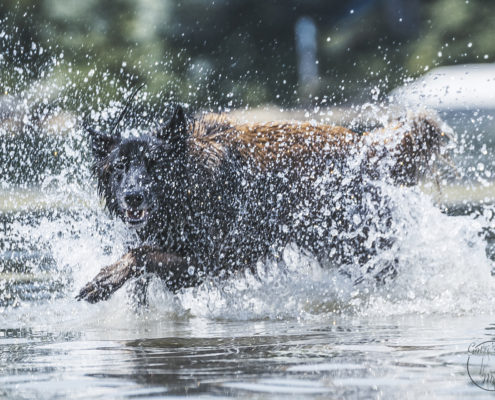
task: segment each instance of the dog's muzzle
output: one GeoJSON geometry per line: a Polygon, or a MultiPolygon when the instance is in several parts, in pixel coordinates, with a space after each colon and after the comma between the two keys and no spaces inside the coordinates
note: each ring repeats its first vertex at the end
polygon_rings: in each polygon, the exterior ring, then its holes
{"type": "Polygon", "coordinates": [[[147,222],[149,214],[149,208],[145,200],[145,196],[143,192],[139,191],[131,191],[125,193],[123,197],[123,207],[124,221],[132,226],[137,227],[147,222]]]}

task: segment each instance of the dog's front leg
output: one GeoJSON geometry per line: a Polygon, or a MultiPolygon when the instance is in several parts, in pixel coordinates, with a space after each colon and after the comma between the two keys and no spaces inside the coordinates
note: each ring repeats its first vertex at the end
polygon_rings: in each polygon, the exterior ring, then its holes
{"type": "Polygon", "coordinates": [[[155,273],[168,281],[166,286],[172,286],[171,283],[176,283],[181,286],[186,286],[179,277],[187,275],[187,264],[183,258],[178,256],[145,246],[130,251],[115,263],[102,269],[95,278],[84,286],[76,297],[77,300],[85,300],[91,303],[95,303],[102,300],[106,300],[128,280],[139,276],[147,272],[155,273]]]}

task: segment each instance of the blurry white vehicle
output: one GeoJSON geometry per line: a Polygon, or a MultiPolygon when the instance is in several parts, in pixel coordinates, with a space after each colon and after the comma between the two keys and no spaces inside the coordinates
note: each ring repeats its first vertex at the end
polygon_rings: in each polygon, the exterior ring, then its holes
{"type": "Polygon", "coordinates": [[[412,106],[421,106],[435,109],[439,111],[486,109],[495,110],[495,64],[463,64],[436,68],[418,79],[410,82],[392,92],[391,96],[404,104],[412,106]]]}

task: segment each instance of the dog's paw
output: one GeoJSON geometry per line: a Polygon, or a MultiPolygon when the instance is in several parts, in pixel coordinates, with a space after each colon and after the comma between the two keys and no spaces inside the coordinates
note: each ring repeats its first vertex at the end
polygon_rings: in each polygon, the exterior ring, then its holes
{"type": "Polygon", "coordinates": [[[76,297],[77,300],[85,300],[91,303],[95,303],[103,300],[107,300],[114,292],[124,285],[125,282],[131,278],[138,276],[142,273],[142,270],[137,267],[134,257],[129,253],[114,264],[111,265],[102,269],[95,278],[84,286],[76,297]]]}
{"type": "Polygon", "coordinates": [[[100,279],[99,280],[97,276],[93,281],[88,282],[80,291],[78,295],[75,297],[78,301],[82,300],[86,300],[90,303],[95,303],[103,300],[107,300],[116,289],[114,289],[112,284],[107,280],[100,279]]]}

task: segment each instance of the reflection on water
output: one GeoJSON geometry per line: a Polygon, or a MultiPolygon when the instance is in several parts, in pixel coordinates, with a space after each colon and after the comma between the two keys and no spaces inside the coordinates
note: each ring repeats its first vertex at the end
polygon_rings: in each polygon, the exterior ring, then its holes
{"type": "Polygon", "coordinates": [[[470,342],[494,339],[492,317],[407,317],[376,320],[357,318],[325,318],[321,321],[284,321],[221,322],[195,318],[178,321],[148,321],[145,315],[136,316],[125,330],[112,331],[88,325],[83,332],[6,328],[0,330],[0,395],[9,398],[150,398],[211,395],[216,397],[325,398],[483,398],[492,395],[471,384],[466,370],[467,350],[470,342]]]}

